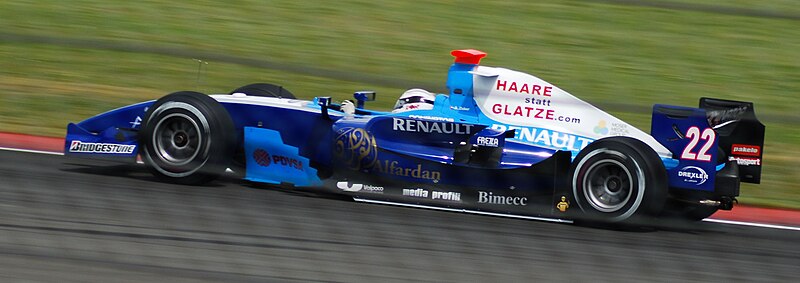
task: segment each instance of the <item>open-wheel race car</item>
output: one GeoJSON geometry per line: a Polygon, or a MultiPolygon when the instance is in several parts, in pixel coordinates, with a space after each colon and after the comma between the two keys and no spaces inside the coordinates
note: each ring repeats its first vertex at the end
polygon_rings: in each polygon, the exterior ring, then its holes
{"type": "Polygon", "coordinates": [[[300,101],[280,86],[264,83],[246,85],[228,94],[209,95],[188,91],[175,92],[161,98],[116,109],[67,126],[65,155],[135,162],[138,155],[153,174],[167,181],[184,184],[204,184],[231,169],[248,181],[345,194],[359,201],[524,218],[558,220],[584,219],[607,222],[631,222],[648,217],[676,217],[698,221],[721,209],[730,210],[739,194],[740,182],[759,183],[765,128],[755,117],[752,103],[701,97],[698,108],[655,104],[653,108],[650,135],[539,78],[519,71],[478,65],[486,53],[469,49],[452,51],[455,58],[447,77],[448,94],[431,94],[415,88],[403,95],[392,112],[365,110],[364,103],[375,99],[375,92],[355,92],[354,102],[332,103],[329,96],[300,101]]]}

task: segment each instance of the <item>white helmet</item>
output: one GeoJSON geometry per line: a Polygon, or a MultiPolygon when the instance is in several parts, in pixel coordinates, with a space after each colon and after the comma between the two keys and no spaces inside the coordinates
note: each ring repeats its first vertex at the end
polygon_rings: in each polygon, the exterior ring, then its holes
{"type": "Polygon", "coordinates": [[[433,109],[436,96],[432,93],[422,89],[414,88],[406,91],[400,96],[394,107],[393,113],[402,112],[412,110],[426,110],[433,109]]]}

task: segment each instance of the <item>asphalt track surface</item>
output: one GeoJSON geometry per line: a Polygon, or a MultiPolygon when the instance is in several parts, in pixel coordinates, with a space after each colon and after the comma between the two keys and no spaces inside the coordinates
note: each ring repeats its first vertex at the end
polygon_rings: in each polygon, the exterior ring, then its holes
{"type": "Polygon", "coordinates": [[[676,226],[660,225],[655,228],[621,230],[358,203],[332,196],[262,186],[227,178],[199,187],[159,183],[140,165],[127,165],[67,158],[62,156],[0,150],[0,282],[358,282],[526,282],[530,281],[717,282],[788,282],[800,277],[800,231],[741,226],[705,222],[676,226]]]}

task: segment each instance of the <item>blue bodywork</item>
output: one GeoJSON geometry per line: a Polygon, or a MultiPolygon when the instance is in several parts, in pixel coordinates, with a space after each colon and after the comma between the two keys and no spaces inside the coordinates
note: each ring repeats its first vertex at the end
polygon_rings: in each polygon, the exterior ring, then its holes
{"type": "MultiPolygon", "coordinates": [[[[673,111],[681,111],[687,115],[679,117],[671,117],[666,113],[657,111],[653,113],[651,133],[659,142],[670,150],[678,159],[678,164],[671,164],[667,168],[670,186],[685,189],[713,192],[715,183],[714,179],[717,171],[724,168],[718,166],[718,140],[714,134],[713,140],[708,137],[703,139],[698,138],[695,145],[691,145],[693,139],[684,137],[684,133],[689,133],[692,128],[702,135],[703,132],[709,133],[713,131],[707,122],[705,110],[701,109],[666,105],[655,105],[653,109],[660,109],[667,108],[673,111]],[[697,157],[704,147],[708,149],[705,153],[707,157],[707,161],[697,157]],[[691,158],[682,158],[685,153],[696,157],[691,158]]],[[[726,165],[722,162],[721,166],[726,165]]]]}

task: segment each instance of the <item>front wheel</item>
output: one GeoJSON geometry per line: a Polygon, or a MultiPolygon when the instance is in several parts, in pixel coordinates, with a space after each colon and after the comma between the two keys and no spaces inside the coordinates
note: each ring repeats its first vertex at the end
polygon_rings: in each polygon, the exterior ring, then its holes
{"type": "Polygon", "coordinates": [[[638,140],[627,137],[611,137],[595,141],[581,151],[575,159],[570,169],[571,182],[574,198],[587,219],[605,222],[629,222],[636,218],[646,216],[656,216],[662,209],[666,200],[667,190],[667,175],[666,170],[658,155],[646,144],[638,140]]]}
{"type": "Polygon", "coordinates": [[[295,97],[292,93],[281,86],[273,84],[267,83],[254,83],[252,84],[246,85],[238,88],[231,92],[231,94],[238,93],[243,93],[249,96],[270,97],[284,98],[291,99],[295,99],[295,97]]]}
{"type": "Polygon", "coordinates": [[[150,107],[145,115],[140,143],[143,148],[142,157],[146,165],[156,176],[176,183],[197,185],[213,180],[225,171],[233,154],[236,142],[233,122],[224,107],[211,97],[197,92],[184,91],[170,94],[159,99],[150,107]]]}

